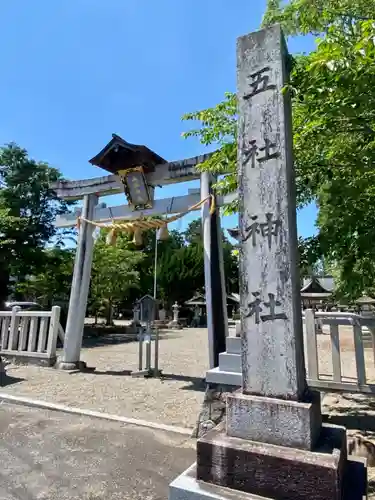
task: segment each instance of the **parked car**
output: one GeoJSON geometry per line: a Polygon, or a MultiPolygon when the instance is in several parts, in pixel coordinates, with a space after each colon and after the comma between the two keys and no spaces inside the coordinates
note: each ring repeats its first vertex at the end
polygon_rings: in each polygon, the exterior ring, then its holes
{"type": "Polygon", "coordinates": [[[11,310],[13,309],[11,308],[18,307],[22,310],[27,311],[39,311],[43,310],[43,307],[39,304],[35,302],[29,302],[16,301],[12,302],[6,302],[5,305],[5,310],[11,310]]]}

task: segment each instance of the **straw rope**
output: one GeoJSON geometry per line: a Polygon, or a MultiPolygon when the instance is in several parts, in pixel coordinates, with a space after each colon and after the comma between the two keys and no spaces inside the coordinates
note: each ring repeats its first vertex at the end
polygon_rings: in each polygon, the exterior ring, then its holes
{"type": "Polygon", "coordinates": [[[122,230],[128,232],[134,232],[138,230],[158,229],[181,218],[192,211],[196,210],[209,200],[211,200],[210,215],[214,213],[216,208],[214,195],[210,195],[189,208],[185,212],[163,219],[142,220],[142,219],[132,222],[116,222],[112,219],[108,219],[107,221],[99,222],[92,221],[80,216],[77,221],[78,228],[80,227],[80,223],[83,221],[94,226],[101,228],[108,228],[115,231],[122,230]],[[111,221],[111,225],[107,223],[111,221]]]}

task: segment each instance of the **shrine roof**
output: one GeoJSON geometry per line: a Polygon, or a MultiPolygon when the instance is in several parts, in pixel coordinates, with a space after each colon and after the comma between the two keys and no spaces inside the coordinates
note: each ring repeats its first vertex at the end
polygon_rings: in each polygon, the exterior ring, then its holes
{"type": "Polygon", "coordinates": [[[119,171],[137,166],[143,166],[146,173],[155,171],[155,165],[165,164],[166,160],[145,146],[132,144],[126,141],[116,134],[112,134],[112,138],[108,144],[95,156],[88,161],[93,165],[97,166],[114,174],[119,171]]]}
{"type": "MultiPolygon", "coordinates": [[[[206,304],[206,299],[205,294],[196,294],[196,295],[192,297],[192,298],[185,302],[185,305],[191,306],[196,305],[205,306],[206,304]]],[[[231,302],[239,303],[239,294],[234,293],[232,294],[228,294],[227,297],[227,303],[228,305],[228,300],[231,302]]]]}
{"type": "Polygon", "coordinates": [[[303,278],[303,284],[301,292],[310,293],[328,293],[326,292],[332,293],[334,290],[334,280],[332,276],[317,277],[313,277],[303,278]]]}

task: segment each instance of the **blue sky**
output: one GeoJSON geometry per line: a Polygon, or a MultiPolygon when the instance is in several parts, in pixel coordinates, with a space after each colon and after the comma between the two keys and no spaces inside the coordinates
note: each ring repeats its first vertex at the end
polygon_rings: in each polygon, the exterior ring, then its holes
{"type": "MultiPolygon", "coordinates": [[[[87,163],[110,139],[113,132],[134,143],[146,145],[168,160],[175,160],[200,154],[205,150],[197,141],[181,139],[181,134],[189,125],[180,120],[184,113],[212,106],[221,100],[225,91],[235,91],[235,45],[237,37],[259,28],[265,8],[265,0],[202,0],[106,0],[32,0],[7,0],[0,3],[2,62],[2,75],[0,79],[1,110],[0,117],[0,144],[14,141],[26,149],[33,158],[46,161],[60,169],[66,178],[78,179],[103,175],[103,171],[87,163]]],[[[299,234],[306,236],[313,233],[316,208],[312,205],[303,210],[298,217],[299,234]]],[[[165,187],[157,193],[158,198],[183,194],[197,183],[165,187]]],[[[303,52],[313,49],[312,39],[289,40],[290,52],[303,52]]],[[[101,200],[111,204],[123,203],[123,196],[101,200]]],[[[237,221],[233,218],[224,218],[223,227],[233,227],[237,221]]],[[[198,214],[177,223],[177,228],[182,229],[198,214]]]]}

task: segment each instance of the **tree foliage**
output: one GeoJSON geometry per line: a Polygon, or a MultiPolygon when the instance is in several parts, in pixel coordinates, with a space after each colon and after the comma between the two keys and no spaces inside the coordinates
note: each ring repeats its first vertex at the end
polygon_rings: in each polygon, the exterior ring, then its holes
{"type": "Polygon", "coordinates": [[[339,0],[306,2],[299,0],[282,7],[271,1],[265,22],[281,22],[287,32],[292,34],[319,33],[316,50],[307,56],[296,58],[290,87],[293,94],[296,169],[298,173],[298,190],[301,203],[315,200],[319,208],[318,220],[320,253],[327,256],[336,272],[342,293],[353,298],[372,288],[375,276],[375,250],[372,243],[375,233],[375,89],[373,83],[375,79],[375,0],[339,0]]]}
{"type": "MultiPolygon", "coordinates": [[[[214,107],[186,114],[181,118],[185,121],[196,121],[200,122],[200,126],[183,133],[183,138],[197,137],[204,146],[214,145],[218,147],[209,159],[198,166],[203,171],[208,171],[220,177],[214,187],[219,194],[226,194],[235,191],[237,186],[236,170],[237,152],[236,135],[237,137],[237,105],[235,93],[225,92],[225,99],[214,107]]],[[[233,213],[237,208],[237,202],[233,203],[225,207],[225,214],[233,213]]]]}
{"type": "Polygon", "coordinates": [[[74,249],[65,249],[57,247],[45,249],[43,253],[44,261],[43,269],[39,272],[27,277],[16,284],[15,296],[27,300],[34,301],[46,308],[50,308],[54,305],[59,305],[66,309],[69,301],[70,289],[72,279],[74,259],[74,249]]]}
{"type": "MultiPolygon", "coordinates": [[[[317,237],[300,242],[301,264],[308,267],[323,256],[339,273],[342,293],[353,297],[372,286],[375,276],[375,249],[372,244],[375,229],[375,156],[375,45],[375,0],[292,0],[288,3],[269,0],[264,25],[280,22],[285,32],[291,35],[317,34],[316,49],[310,54],[293,58],[290,86],[293,102],[294,149],[299,207],[314,200],[319,208],[318,224],[319,233],[317,237]]],[[[232,172],[217,184],[222,191],[234,190],[236,186],[236,96],[227,92],[223,102],[213,108],[185,115],[184,119],[200,120],[202,126],[186,133],[185,137],[198,136],[203,144],[218,146],[218,151],[200,168],[221,174],[226,170],[232,172]]]]}
{"type": "Polygon", "coordinates": [[[59,234],[54,225],[56,215],[67,210],[67,203],[57,199],[55,194],[50,189],[50,183],[60,179],[61,175],[59,171],[42,162],[36,162],[28,157],[27,151],[14,144],[10,144],[0,149],[0,229],[2,242],[0,244],[0,304],[7,295],[10,276],[19,277],[39,271],[44,263],[44,246],[55,237],[57,243],[61,243],[63,234],[59,234]]]}
{"type": "Polygon", "coordinates": [[[90,303],[92,312],[96,315],[98,311],[104,311],[107,318],[107,322],[111,323],[113,308],[116,307],[128,298],[130,289],[139,287],[139,273],[136,268],[141,262],[143,256],[141,252],[132,251],[129,236],[124,233],[119,233],[117,238],[116,245],[108,245],[106,241],[108,230],[103,228],[99,234],[94,249],[93,263],[90,288],[90,303]]]}

